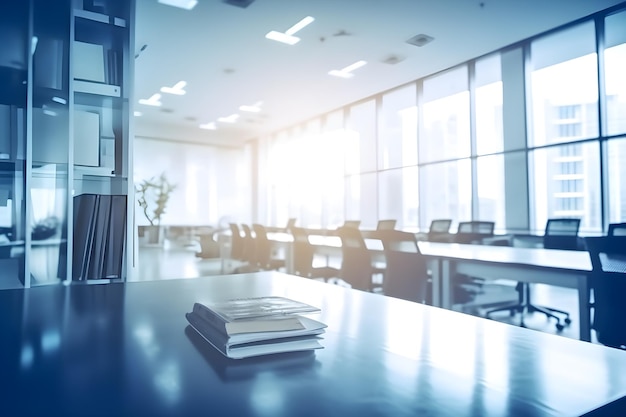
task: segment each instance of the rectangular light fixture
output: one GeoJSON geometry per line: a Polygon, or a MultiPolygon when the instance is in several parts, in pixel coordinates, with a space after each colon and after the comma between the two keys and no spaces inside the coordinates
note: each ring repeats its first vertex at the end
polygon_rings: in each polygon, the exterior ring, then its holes
{"type": "Polygon", "coordinates": [[[239,114],[233,114],[227,117],[221,117],[217,119],[219,122],[228,123],[235,123],[235,121],[239,118],[239,114]]]}
{"type": "Polygon", "coordinates": [[[283,33],[276,31],[270,31],[264,36],[269,39],[284,43],[289,45],[293,45],[299,42],[301,39],[293,35],[300,30],[311,23],[316,19],[310,16],[306,16],[283,33]]]}
{"type": "Polygon", "coordinates": [[[350,72],[361,67],[365,65],[367,62],[363,60],[360,60],[340,70],[332,70],[327,74],[343,78],[350,78],[354,76],[355,75],[350,72]]]}
{"type": "Polygon", "coordinates": [[[290,45],[294,45],[300,41],[300,38],[283,33],[275,31],[270,31],[264,36],[268,39],[273,40],[290,45]]]}
{"type": "Polygon", "coordinates": [[[194,8],[197,4],[197,0],[158,0],[159,3],[187,10],[190,10],[194,8]]]}
{"type": "Polygon", "coordinates": [[[185,85],[186,87],[186,82],[184,81],[179,81],[179,82],[174,85],[175,86],[169,87],[165,86],[161,87],[160,91],[166,93],[176,95],[183,95],[187,93],[184,89],[185,85]]]}
{"type": "Polygon", "coordinates": [[[147,105],[152,106],[158,107],[162,105],[160,101],[161,95],[157,93],[158,94],[153,94],[150,98],[146,99],[140,99],[138,100],[139,104],[147,105]]]}
{"type": "Polygon", "coordinates": [[[209,123],[201,124],[198,126],[202,129],[209,130],[216,130],[217,128],[215,122],[207,122],[209,123]]]}

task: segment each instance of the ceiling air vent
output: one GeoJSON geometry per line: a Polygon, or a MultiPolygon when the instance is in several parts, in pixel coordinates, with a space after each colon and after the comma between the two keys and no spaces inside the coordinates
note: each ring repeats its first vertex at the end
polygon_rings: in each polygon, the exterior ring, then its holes
{"type": "Polygon", "coordinates": [[[247,8],[254,0],[223,0],[223,2],[231,5],[243,8],[247,8]]]}
{"type": "Polygon", "coordinates": [[[421,47],[429,43],[434,40],[434,38],[430,36],[423,34],[419,34],[407,40],[407,43],[420,47],[421,47]]]}
{"type": "Polygon", "coordinates": [[[386,64],[393,65],[397,64],[403,61],[406,58],[403,56],[393,54],[388,56],[384,58],[381,62],[386,64]]]}

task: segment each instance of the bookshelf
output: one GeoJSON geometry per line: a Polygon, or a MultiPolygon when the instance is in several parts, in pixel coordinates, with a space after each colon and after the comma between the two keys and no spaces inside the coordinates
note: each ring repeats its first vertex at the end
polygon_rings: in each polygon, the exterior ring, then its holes
{"type": "Polygon", "coordinates": [[[86,275],[73,270],[75,265],[90,265],[89,279],[126,279],[130,263],[125,260],[132,252],[132,230],[126,220],[133,218],[129,195],[132,191],[132,130],[130,113],[134,71],[131,48],[134,43],[134,0],[27,0],[23,2],[4,2],[0,7],[0,42],[4,45],[0,53],[0,183],[0,267],[18,271],[9,277],[0,277],[0,288],[27,287],[87,279],[86,275]],[[109,203],[106,217],[98,222],[99,234],[85,229],[73,209],[85,194],[109,203]],[[88,260],[74,260],[75,247],[94,247],[111,249],[120,262],[102,254],[87,253],[88,260]],[[114,235],[115,247],[107,239],[114,235]]]}

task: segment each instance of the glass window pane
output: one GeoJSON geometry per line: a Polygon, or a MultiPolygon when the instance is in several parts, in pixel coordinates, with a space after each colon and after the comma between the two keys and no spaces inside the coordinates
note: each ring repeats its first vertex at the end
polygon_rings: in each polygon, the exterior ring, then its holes
{"type": "Polygon", "coordinates": [[[481,155],[503,151],[503,91],[501,73],[501,66],[500,53],[480,60],[476,62],[475,78],[476,84],[475,92],[476,138],[477,154],[481,155]]]}
{"type": "Polygon", "coordinates": [[[598,119],[597,56],[593,48],[595,35],[593,22],[589,22],[535,41],[531,45],[532,70],[531,75],[531,96],[529,102],[532,107],[529,146],[538,146],[554,143],[560,143],[598,136],[598,119]]]}
{"type": "Polygon", "coordinates": [[[505,186],[504,155],[502,154],[477,158],[477,185],[478,207],[478,213],[477,220],[494,221],[496,230],[503,231],[506,227],[505,213],[506,209],[505,204],[505,186]]]}
{"type": "Polygon", "coordinates": [[[626,11],[606,17],[606,48],[604,52],[605,79],[607,118],[606,135],[614,135],[626,132],[626,77],[623,75],[626,74],[626,11]]]}
{"type": "Polygon", "coordinates": [[[471,192],[471,166],[469,158],[456,161],[420,166],[419,176],[420,194],[420,214],[419,219],[420,229],[427,230],[432,219],[440,218],[450,218],[456,221],[471,220],[471,192]]]}
{"type": "Polygon", "coordinates": [[[470,156],[470,116],[467,66],[461,66],[445,73],[424,80],[423,87],[424,92],[423,119],[420,129],[419,154],[419,162],[421,163],[464,157],[470,156]]]}
{"type": "Polygon", "coordinates": [[[322,218],[321,227],[330,228],[334,228],[338,227],[343,223],[344,217],[344,140],[346,133],[343,127],[344,120],[343,111],[337,111],[327,115],[323,128],[323,133],[320,139],[320,145],[325,151],[325,158],[322,165],[325,169],[319,169],[319,181],[323,184],[322,207],[322,218]]]}
{"type": "Polygon", "coordinates": [[[418,209],[419,205],[418,182],[418,170],[416,166],[384,171],[379,173],[379,219],[397,219],[397,229],[414,230],[418,230],[418,209]]]}
{"type": "Polygon", "coordinates": [[[376,109],[374,99],[366,102],[350,107],[348,122],[348,132],[349,130],[346,158],[346,174],[353,174],[367,172],[372,172],[376,170],[376,109]]]}
{"type": "Polygon", "coordinates": [[[360,228],[367,229],[375,229],[377,222],[377,212],[376,181],[377,183],[376,173],[368,173],[370,174],[348,176],[346,179],[346,215],[345,219],[352,220],[361,220],[360,228]]]}
{"type": "Polygon", "coordinates": [[[417,164],[417,118],[416,95],[416,84],[412,84],[393,91],[382,96],[382,106],[379,121],[379,152],[378,159],[379,169],[395,168],[417,164]]]}
{"type": "Polygon", "coordinates": [[[626,137],[618,140],[612,140],[608,141],[607,151],[608,157],[608,191],[609,223],[626,222],[626,137]]]}
{"type": "Polygon", "coordinates": [[[594,233],[601,232],[601,206],[599,147],[597,142],[580,144],[573,144],[536,150],[530,153],[529,158],[530,166],[529,170],[532,202],[531,207],[531,226],[536,233],[543,233],[548,218],[557,217],[572,217],[581,219],[581,233],[594,233]]]}

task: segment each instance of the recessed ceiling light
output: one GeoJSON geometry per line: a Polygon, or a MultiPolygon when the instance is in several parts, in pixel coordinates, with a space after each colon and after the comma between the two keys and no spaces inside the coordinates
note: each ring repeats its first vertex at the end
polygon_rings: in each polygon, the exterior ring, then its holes
{"type": "Polygon", "coordinates": [[[177,95],[183,95],[187,93],[184,89],[187,83],[184,81],[180,81],[171,87],[166,87],[168,86],[161,87],[160,91],[165,93],[177,95]]]}
{"type": "Polygon", "coordinates": [[[209,130],[216,130],[217,128],[215,122],[207,122],[209,123],[201,124],[198,126],[202,129],[209,130]]]}
{"type": "Polygon", "coordinates": [[[352,71],[359,68],[363,66],[368,62],[361,60],[360,60],[340,70],[332,70],[327,74],[331,75],[344,78],[350,78],[354,76],[355,75],[350,72],[352,71]]]}
{"type": "Polygon", "coordinates": [[[139,104],[140,104],[159,107],[163,104],[160,102],[161,94],[155,93],[157,94],[153,94],[150,98],[146,99],[139,99],[139,104]]]}
{"type": "Polygon", "coordinates": [[[239,110],[249,112],[257,113],[261,111],[260,105],[261,107],[262,103],[261,100],[253,105],[243,105],[239,107],[239,110]]]}
{"type": "Polygon", "coordinates": [[[293,35],[300,30],[314,21],[315,20],[312,16],[307,16],[298,22],[283,33],[276,31],[272,31],[268,32],[265,36],[266,38],[287,44],[293,45],[300,41],[300,38],[293,35]]]}
{"type": "Polygon", "coordinates": [[[236,120],[240,117],[239,114],[233,114],[227,117],[221,117],[217,119],[219,122],[230,123],[235,123],[236,120]]]}
{"type": "Polygon", "coordinates": [[[139,117],[143,115],[143,113],[139,111],[134,111],[134,116],[139,117]]]}
{"type": "Polygon", "coordinates": [[[197,0],[158,0],[158,2],[162,4],[171,6],[184,9],[186,10],[190,10],[194,8],[197,4],[197,0]]]}

